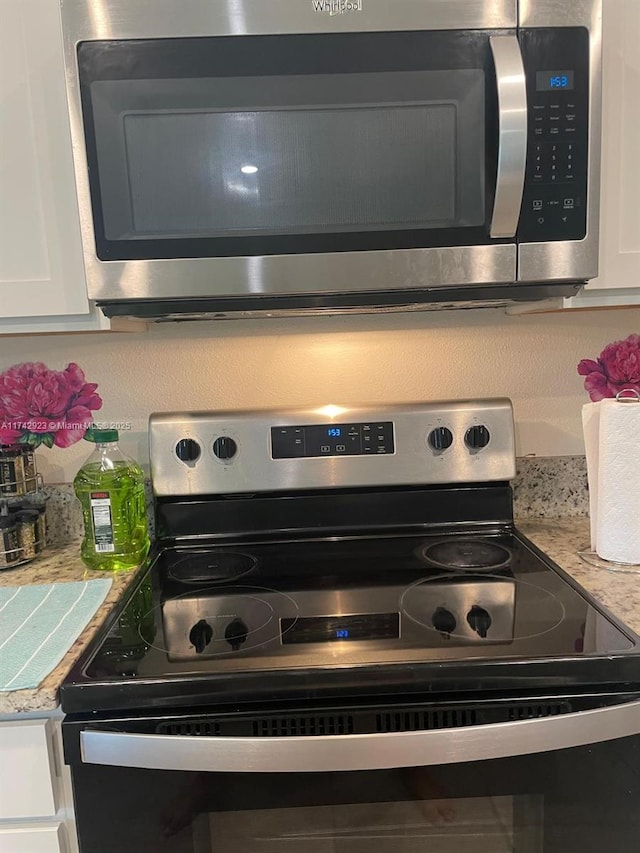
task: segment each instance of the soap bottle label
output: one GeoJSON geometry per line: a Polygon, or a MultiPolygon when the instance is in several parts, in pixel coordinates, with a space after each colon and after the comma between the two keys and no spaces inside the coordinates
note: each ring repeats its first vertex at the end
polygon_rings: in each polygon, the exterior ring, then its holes
{"type": "Polygon", "coordinates": [[[115,552],[114,535],[112,517],[111,502],[109,492],[91,492],[90,499],[94,534],[93,536],[95,551],[101,553],[115,552]]]}

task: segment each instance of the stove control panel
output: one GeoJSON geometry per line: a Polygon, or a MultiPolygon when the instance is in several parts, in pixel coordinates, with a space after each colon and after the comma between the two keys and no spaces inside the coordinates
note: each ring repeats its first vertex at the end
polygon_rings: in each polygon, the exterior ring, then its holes
{"type": "Polygon", "coordinates": [[[340,423],[300,426],[280,426],[271,428],[271,443],[272,457],[276,459],[339,456],[376,455],[394,453],[393,421],[367,423],[340,423]]]}
{"type": "Polygon", "coordinates": [[[505,398],[392,406],[386,408],[325,406],[314,409],[185,413],[158,413],[151,416],[149,430],[152,483],[156,496],[233,494],[311,489],[501,481],[515,477],[514,425],[511,401],[505,398]]]}

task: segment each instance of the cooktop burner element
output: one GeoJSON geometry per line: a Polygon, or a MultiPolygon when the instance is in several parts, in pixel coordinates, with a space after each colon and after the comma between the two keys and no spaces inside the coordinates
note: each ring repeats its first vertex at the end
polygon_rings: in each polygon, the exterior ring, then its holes
{"type": "Polygon", "coordinates": [[[424,548],[422,553],[425,560],[430,564],[437,567],[457,571],[496,571],[507,567],[511,560],[511,554],[508,549],[496,543],[481,539],[456,538],[432,544],[424,548]]]}
{"type": "Polygon", "coordinates": [[[171,579],[185,583],[200,584],[235,581],[252,571],[256,565],[256,560],[250,555],[242,552],[218,550],[214,549],[202,551],[190,551],[185,556],[176,558],[168,570],[168,575],[171,579]]]}

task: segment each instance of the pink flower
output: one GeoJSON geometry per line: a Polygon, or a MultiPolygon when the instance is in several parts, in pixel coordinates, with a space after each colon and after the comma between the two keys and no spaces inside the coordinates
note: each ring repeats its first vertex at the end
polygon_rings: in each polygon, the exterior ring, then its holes
{"type": "Polygon", "coordinates": [[[640,394],[640,335],[632,334],[625,340],[614,342],[606,346],[596,361],[589,359],[584,359],[579,362],[577,369],[579,374],[585,377],[584,386],[592,401],[596,402],[606,398],[613,398],[621,391],[626,389],[635,390],[640,394]]]}
{"type": "Polygon", "coordinates": [[[81,439],[93,420],[92,411],[102,408],[102,400],[96,392],[96,383],[86,383],[84,373],[77,364],[71,363],[62,371],[49,370],[43,363],[24,363],[10,367],[0,375],[0,443],[9,443],[20,441],[37,446],[42,443],[51,446],[67,447],[81,439]]]}

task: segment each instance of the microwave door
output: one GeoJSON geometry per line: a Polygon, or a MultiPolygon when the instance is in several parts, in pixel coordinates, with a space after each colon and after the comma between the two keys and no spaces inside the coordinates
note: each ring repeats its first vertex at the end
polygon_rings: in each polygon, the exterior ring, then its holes
{"type": "Polygon", "coordinates": [[[332,33],[275,36],[89,40],[78,43],[77,54],[87,166],[78,170],[84,248],[90,295],[95,300],[299,298],[306,306],[313,300],[359,297],[383,305],[383,294],[396,293],[395,302],[422,302],[430,292],[516,282],[516,229],[520,206],[526,137],[526,101],[516,36],[491,34],[487,31],[421,32],[332,33]]]}

